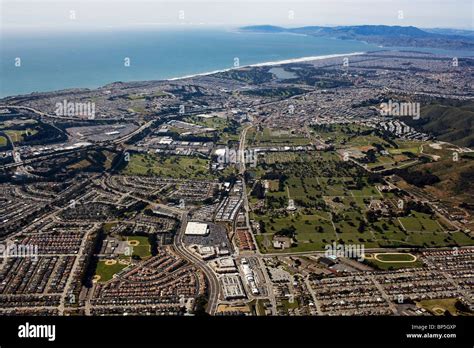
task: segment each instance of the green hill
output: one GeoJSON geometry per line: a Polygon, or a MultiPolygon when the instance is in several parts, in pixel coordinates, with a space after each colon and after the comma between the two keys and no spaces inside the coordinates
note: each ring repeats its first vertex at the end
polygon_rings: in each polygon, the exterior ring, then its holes
{"type": "Polygon", "coordinates": [[[457,105],[449,105],[433,104],[425,106],[421,108],[421,119],[416,121],[410,120],[406,123],[426,133],[435,135],[438,140],[449,142],[461,146],[474,147],[474,102],[467,102],[457,105]]]}

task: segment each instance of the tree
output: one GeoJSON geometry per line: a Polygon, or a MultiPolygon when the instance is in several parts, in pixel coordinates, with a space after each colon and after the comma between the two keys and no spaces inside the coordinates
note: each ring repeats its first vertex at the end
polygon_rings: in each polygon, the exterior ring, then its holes
{"type": "Polygon", "coordinates": [[[366,215],[367,217],[367,221],[371,223],[376,222],[377,220],[377,215],[376,213],[372,211],[368,211],[366,215]]]}
{"type": "Polygon", "coordinates": [[[359,224],[358,231],[358,232],[362,233],[364,232],[366,228],[366,224],[365,220],[361,220],[359,224]]]}

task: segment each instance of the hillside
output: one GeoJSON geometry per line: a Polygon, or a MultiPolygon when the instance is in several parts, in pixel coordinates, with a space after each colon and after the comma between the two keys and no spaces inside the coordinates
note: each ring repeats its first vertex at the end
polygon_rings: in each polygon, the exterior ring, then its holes
{"type": "Polygon", "coordinates": [[[470,147],[474,147],[474,102],[467,102],[457,105],[449,105],[433,104],[425,106],[421,108],[421,119],[416,121],[405,119],[406,123],[426,133],[432,134],[439,140],[449,142],[459,146],[470,147]]]}
{"type": "Polygon", "coordinates": [[[450,49],[459,49],[474,50],[474,37],[465,34],[461,35],[455,32],[445,31],[440,30],[428,32],[412,26],[363,25],[357,26],[345,26],[331,27],[311,26],[295,28],[286,28],[268,25],[263,25],[259,26],[247,26],[240,29],[244,31],[275,33],[283,32],[303,34],[315,36],[336,38],[347,40],[357,40],[390,47],[428,47],[450,49]]]}

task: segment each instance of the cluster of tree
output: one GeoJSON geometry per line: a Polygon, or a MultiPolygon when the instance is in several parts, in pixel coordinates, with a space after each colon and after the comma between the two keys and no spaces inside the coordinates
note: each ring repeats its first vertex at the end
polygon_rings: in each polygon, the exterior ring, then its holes
{"type": "MultiPolygon", "coordinates": [[[[13,156],[10,156],[6,157],[0,157],[0,165],[5,165],[13,162],[14,160],[13,161],[13,156]]],[[[2,175],[2,173],[0,173],[0,178],[2,175]]],[[[0,182],[4,182],[2,181],[0,180],[0,182]]],[[[10,177],[11,179],[11,176],[10,177]]]]}
{"type": "Polygon", "coordinates": [[[370,98],[368,99],[367,99],[358,103],[352,104],[352,108],[363,107],[373,106],[377,106],[381,104],[381,99],[377,98],[370,98]]]}
{"type": "Polygon", "coordinates": [[[292,225],[292,226],[285,228],[281,229],[274,234],[278,236],[283,236],[292,238],[295,236],[296,232],[296,228],[292,225]]]}
{"type": "MultiPolygon", "coordinates": [[[[86,153],[85,159],[89,162],[88,166],[82,169],[83,171],[88,172],[95,172],[102,173],[106,171],[105,164],[107,160],[107,158],[102,151],[98,150],[99,151],[91,151],[86,153]]],[[[78,168],[77,170],[82,170],[78,168]]]]}
{"type": "Polygon", "coordinates": [[[365,157],[360,159],[359,161],[363,163],[374,163],[377,161],[376,152],[374,149],[370,149],[366,152],[365,153],[365,157]]]}
{"type": "Polygon", "coordinates": [[[276,88],[270,88],[260,89],[248,90],[241,93],[243,94],[252,96],[267,97],[286,97],[286,98],[297,95],[302,94],[306,92],[305,90],[297,87],[278,87],[276,88]]]}
{"type": "Polygon", "coordinates": [[[259,84],[271,81],[274,77],[272,73],[270,73],[268,67],[256,67],[258,68],[253,68],[249,70],[231,70],[219,73],[215,75],[216,77],[241,81],[253,84],[259,84]]]}
{"type": "Polygon", "coordinates": [[[365,232],[367,226],[367,222],[366,224],[365,220],[362,219],[359,221],[358,232],[362,233],[365,232]]]}
{"type": "Polygon", "coordinates": [[[206,316],[210,315],[206,312],[206,306],[208,302],[207,298],[203,295],[199,295],[196,299],[195,301],[194,314],[197,316],[206,316]]]}
{"type": "Polygon", "coordinates": [[[226,176],[220,176],[219,179],[220,182],[228,182],[232,185],[230,186],[234,185],[238,178],[236,174],[232,172],[226,176]]]}
{"type": "Polygon", "coordinates": [[[277,197],[269,195],[266,198],[267,206],[272,209],[280,209],[284,208],[288,205],[288,201],[287,197],[277,197]]]}
{"type": "Polygon", "coordinates": [[[179,140],[193,142],[217,142],[219,139],[217,132],[213,132],[208,135],[196,135],[192,134],[188,135],[182,135],[178,136],[179,140]]]}
{"type": "Polygon", "coordinates": [[[148,235],[148,239],[150,246],[150,252],[152,256],[156,256],[158,253],[158,242],[156,233],[154,233],[148,235]]]}
{"type": "MultiPolygon", "coordinates": [[[[4,151],[8,150],[12,150],[13,149],[13,145],[10,141],[10,140],[3,131],[0,131],[0,137],[3,137],[6,141],[5,145],[0,145],[0,149],[4,151]]],[[[4,158],[0,158],[0,161],[3,160],[4,160],[4,158]]],[[[0,163],[1,164],[5,164],[1,162],[0,163]]]]}
{"type": "Polygon", "coordinates": [[[383,181],[383,176],[377,173],[369,173],[367,180],[367,181],[369,184],[382,183],[383,181]]]}
{"type": "Polygon", "coordinates": [[[474,187],[474,171],[472,170],[467,170],[460,173],[458,181],[456,186],[456,190],[459,192],[472,192],[472,191],[474,187]]]}
{"type": "Polygon", "coordinates": [[[285,174],[274,170],[266,173],[262,177],[262,179],[267,180],[278,180],[279,182],[279,191],[284,191],[285,187],[285,183],[288,178],[289,177],[285,174]]]}
{"type": "Polygon", "coordinates": [[[398,144],[393,140],[393,135],[389,132],[385,130],[379,129],[375,129],[377,130],[373,130],[374,134],[379,137],[383,139],[384,141],[388,143],[394,148],[399,148],[398,144]]]}
{"type": "Polygon", "coordinates": [[[297,198],[293,201],[299,206],[305,208],[314,208],[320,210],[326,211],[329,209],[328,208],[325,202],[320,199],[322,197],[312,196],[308,196],[307,200],[297,198]]]}
{"type": "Polygon", "coordinates": [[[394,172],[401,177],[410,184],[414,185],[418,187],[423,187],[427,185],[433,185],[441,181],[440,180],[439,177],[427,171],[419,171],[415,170],[399,169],[394,172]]]}
{"type": "Polygon", "coordinates": [[[198,99],[200,97],[205,96],[205,93],[203,93],[203,89],[199,86],[193,85],[189,85],[185,86],[179,86],[175,88],[172,92],[174,95],[179,96],[182,101],[184,101],[193,100],[194,98],[198,99]]]}
{"type": "Polygon", "coordinates": [[[266,231],[266,225],[264,221],[262,219],[259,223],[260,231],[261,233],[265,233],[266,231]]]}
{"type": "Polygon", "coordinates": [[[259,199],[263,199],[265,196],[265,188],[261,181],[257,181],[259,182],[256,182],[251,192],[251,196],[255,197],[259,199]]]}
{"type": "Polygon", "coordinates": [[[139,212],[143,210],[147,205],[148,204],[142,201],[137,201],[129,206],[118,209],[116,207],[117,211],[117,217],[121,218],[122,217],[126,217],[127,214],[132,213],[139,212]]]}
{"type": "Polygon", "coordinates": [[[40,123],[33,128],[37,133],[29,132],[23,135],[23,139],[17,144],[21,146],[24,145],[30,145],[28,146],[37,145],[42,145],[54,143],[67,141],[67,135],[59,131],[58,129],[51,125],[46,123],[40,123]]]}
{"type": "MultiPolygon", "coordinates": [[[[111,172],[113,173],[117,173],[123,170],[128,164],[126,157],[126,152],[121,152],[123,153],[118,153],[113,159],[111,165],[111,172]]],[[[132,154],[137,152],[131,151],[127,151],[128,155],[127,156],[132,156],[132,154]]]]}
{"type": "Polygon", "coordinates": [[[406,215],[413,211],[426,214],[433,214],[433,210],[431,209],[429,205],[416,201],[408,201],[405,206],[404,208],[404,212],[406,215]]]}
{"type": "Polygon", "coordinates": [[[372,146],[376,148],[377,152],[381,152],[382,151],[386,149],[380,144],[378,143],[372,143],[372,146]]]}
{"type": "Polygon", "coordinates": [[[239,122],[236,121],[232,119],[231,121],[230,119],[229,125],[224,128],[223,131],[225,133],[231,134],[235,135],[238,134],[240,125],[239,122]]]}
{"type": "Polygon", "coordinates": [[[367,220],[369,223],[373,223],[377,221],[378,219],[378,214],[375,212],[371,210],[368,210],[366,214],[367,220]]]}

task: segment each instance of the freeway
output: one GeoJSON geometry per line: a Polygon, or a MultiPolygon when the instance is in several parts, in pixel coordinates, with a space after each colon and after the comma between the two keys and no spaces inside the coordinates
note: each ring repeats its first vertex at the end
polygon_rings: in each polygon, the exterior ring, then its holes
{"type": "MultiPolygon", "coordinates": [[[[36,109],[31,107],[18,105],[0,105],[0,108],[5,108],[22,110],[26,110],[34,113],[40,116],[55,119],[73,121],[77,121],[82,120],[75,116],[61,116],[47,113],[36,109]]],[[[116,117],[111,119],[109,118],[101,118],[99,119],[91,118],[86,120],[91,121],[117,121],[116,117]]]]}
{"type": "MultiPolygon", "coordinates": [[[[260,251],[256,240],[251,227],[249,215],[250,210],[248,200],[247,193],[247,189],[245,179],[245,172],[246,168],[245,157],[246,135],[248,130],[254,126],[250,125],[243,129],[242,133],[240,137],[239,142],[238,156],[240,169],[239,168],[239,173],[241,177],[242,183],[242,197],[245,214],[246,225],[249,232],[252,237],[253,242],[256,247],[257,245],[256,252],[260,256],[260,251]]],[[[258,160],[255,153],[254,155],[256,161],[258,160]]]]}
{"type": "Polygon", "coordinates": [[[118,145],[128,140],[137,134],[141,132],[147,128],[151,126],[154,121],[149,121],[133,131],[133,132],[127,134],[114,140],[110,140],[99,142],[92,144],[87,144],[79,146],[72,148],[63,149],[59,149],[45,155],[41,155],[33,158],[7,164],[0,167],[0,169],[4,169],[16,167],[23,165],[29,164],[40,161],[60,155],[64,155],[78,151],[81,151],[87,148],[93,148],[99,146],[118,145]]]}
{"type": "Polygon", "coordinates": [[[184,212],[181,217],[181,226],[174,239],[174,243],[175,249],[182,257],[190,262],[202,270],[206,277],[208,281],[208,291],[209,297],[207,307],[207,312],[212,315],[216,312],[219,295],[219,291],[220,287],[217,278],[214,273],[211,269],[206,263],[195,256],[187,249],[184,243],[184,233],[186,228],[188,212],[184,212]]]}

